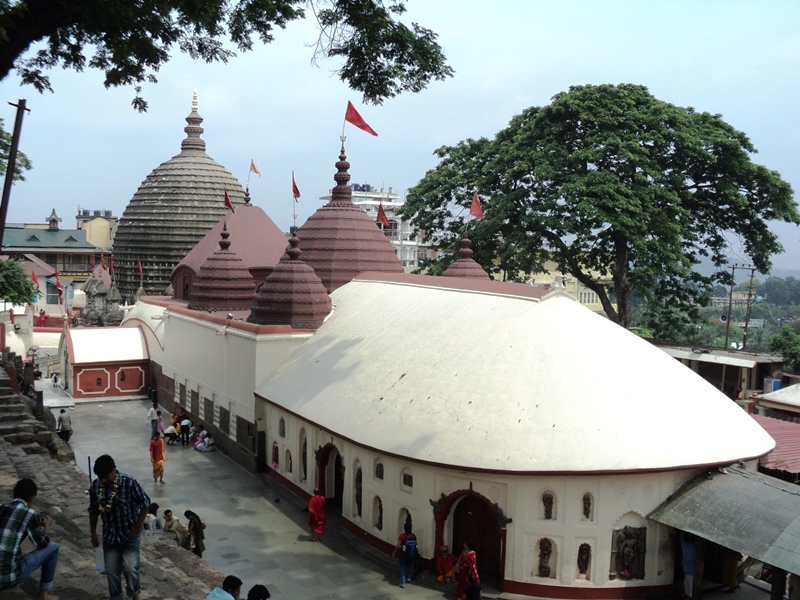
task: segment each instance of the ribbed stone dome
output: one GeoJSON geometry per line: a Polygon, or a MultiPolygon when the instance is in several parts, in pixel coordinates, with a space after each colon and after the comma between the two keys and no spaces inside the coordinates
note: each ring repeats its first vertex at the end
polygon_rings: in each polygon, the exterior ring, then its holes
{"type": "Polygon", "coordinates": [[[362,272],[371,271],[394,273],[403,273],[403,268],[390,241],[367,214],[352,202],[352,192],[347,183],[351,177],[347,171],[350,166],[342,146],[334,179],[337,185],[332,190],[331,200],[312,215],[298,231],[298,237],[303,240],[303,252],[304,262],[314,269],[329,293],[349,282],[362,272]]]}
{"type": "Polygon", "coordinates": [[[460,240],[459,258],[450,265],[442,274],[442,276],[449,277],[469,278],[478,279],[490,279],[488,273],[472,258],[473,254],[471,247],[471,240],[465,237],[460,240]]]}
{"type": "Polygon", "coordinates": [[[141,284],[148,294],[162,295],[170,284],[170,273],[181,260],[225,214],[224,195],[226,190],[234,206],[244,202],[244,191],[238,180],[226,169],[206,154],[205,143],[200,137],[203,132],[195,95],[185,129],[187,136],[181,143],[181,152],[152,171],[137,190],[121,217],[113,242],[113,252],[116,280],[121,294],[125,299],[132,297],[141,284]],[[138,260],[141,260],[143,275],[140,279],[138,260]]]}
{"type": "Polygon", "coordinates": [[[289,325],[296,329],[317,329],[331,311],[331,300],[321,281],[312,268],[300,259],[301,251],[298,247],[299,241],[296,236],[290,239],[290,247],[287,252],[288,258],[282,260],[267,277],[255,296],[248,321],[254,323],[264,325],[289,325]]]}
{"type": "Polygon", "coordinates": [[[224,225],[219,243],[220,249],[210,256],[202,265],[193,284],[188,307],[195,310],[228,311],[240,311],[249,309],[255,294],[255,284],[251,273],[238,255],[230,250],[229,233],[224,225]]]}

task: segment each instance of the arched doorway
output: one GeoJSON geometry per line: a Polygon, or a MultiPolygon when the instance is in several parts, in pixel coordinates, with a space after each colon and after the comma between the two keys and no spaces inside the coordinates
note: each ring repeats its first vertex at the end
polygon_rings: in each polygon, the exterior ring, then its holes
{"type": "Polygon", "coordinates": [[[342,461],[341,455],[338,450],[332,443],[328,443],[317,451],[316,456],[317,470],[318,474],[317,485],[320,491],[327,499],[327,506],[337,508],[340,513],[343,505],[344,483],[344,467],[342,461]]]}
{"type": "Polygon", "coordinates": [[[442,499],[434,509],[436,526],[436,544],[449,543],[451,549],[456,555],[460,554],[465,541],[475,541],[478,557],[478,566],[481,577],[496,581],[501,589],[505,570],[505,553],[506,523],[511,522],[488,499],[470,489],[457,491],[442,499]],[[451,540],[444,539],[445,524],[452,512],[451,540]]]}
{"type": "Polygon", "coordinates": [[[499,577],[501,573],[500,561],[501,547],[497,517],[493,510],[475,496],[464,496],[456,505],[453,512],[452,531],[452,548],[459,554],[465,541],[471,540],[475,542],[479,558],[479,570],[482,576],[499,577]]]}

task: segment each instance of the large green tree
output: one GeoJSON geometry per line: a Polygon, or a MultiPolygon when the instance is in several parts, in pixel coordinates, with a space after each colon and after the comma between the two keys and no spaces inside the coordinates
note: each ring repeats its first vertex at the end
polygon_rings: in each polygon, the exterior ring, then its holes
{"type": "Polygon", "coordinates": [[[31,279],[14,259],[8,259],[6,260],[0,260],[0,298],[15,305],[31,304],[34,300],[34,296],[37,290],[31,279]]]}
{"type": "Polygon", "coordinates": [[[737,241],[750,262],[761,272],[769,272],[770,256],[783,250],[767,221],[800,222],[791,187],[776,172],[751,162],[755,150],[748,137],[715,115],[677,106],[655,99],[643,85],[575,86],[553,98],[551,105],[526,109],[492,139],[470,139],[434,151],[441,161],[410,191],[403,212],[428,241],[445,248],[454,248],[464,229],[473,190],[481,197],[486,218],[468,226],[476,259],[494,273],[514,280],[541,269],[548,260],[598,294],[608,318],[628,327],[629,307],[634,293],[643,303],[658,337],[692,320],[715,282],[730,282],[725,268],[732,239],[737,241]],[[695,269],[699,263],[711,263],[718,268],[712,275],[702,275],[695,269]]]}
{"type": "Polygon", "coordinates": [[[235,54],[226,43],[228,39],[240,51],[252,50],[254,42],[271,43],[277,28],[284,28],[292,21],[305,18],[307,11],[316,17],[320,29],[314,52],[314,60],[325,57],[345,60],[337,74],[353,89],[362,93],[366,102],[379,103],[404,91],[420,91],[432,80],[440,80],[452,76],[435,33],[414,23],[409,27],[395,19],[405,12],[405,5],[398,0],[0,0],[0,81],[15,68],[24,82],[33,85],[40,91],[52,89],[44,70],[59,66],[80,71],[89,66],[105,72],[105,86],[133,85],[136,93],[133,103],[138,110],[146,110],[147,104],[140,94],[142,82],[156,82],[156,73],[177,49],[196,59],[225,62],[235,54]],[[43,42],[35,52],[26,56],[31,44],[43,42]]]}

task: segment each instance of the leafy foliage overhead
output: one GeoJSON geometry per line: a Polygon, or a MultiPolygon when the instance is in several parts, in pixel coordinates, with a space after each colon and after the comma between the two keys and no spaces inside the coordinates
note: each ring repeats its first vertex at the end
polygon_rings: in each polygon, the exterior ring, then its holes
{"type": "Polygon", "coordinates": [[[441,160],[409,193],[403,212],[424,237],[443,248],[455,248],[463,232],[472,193],[476,189],[483,202],[485,220],[469,225],[476,260],[496,275],[518,280],[542,269],[546,261],[555,261],[557,268],[597,293],[608,317],[624,326],[629,325],[629,305],[634,295],[644,302],[657,336],[692,319],[715,282],[728,282],[729,275],[725,270],[732,241],[740,243],[750,262],[762,272],[769,272],[770,256],[783,250],[767,222],[773,220],[800,223],[791,188],[777,173],[750,161],[755,150],[747,136],[729,125],[720,116],[680,107],[655,99],[643,85],[624,84],[573,87],[555,96],[549,106],[527,108],[492,139],[470,139],[434,151],[441,160]],[[713,264],[718,270],[704,277],[695,270],[700,262],[713,264]]]}
{"type": "MultiPolygon", "coordinates": [[[[0,176],[4,177],[8,165],[12,139],[12,135],[4,129],[4,121],[0,117],[0,176]]],[[[23,153],[18,150],[16,158],[14,178],[15,181],[25,181],[24,172],[32,168],[32,164],[28,157],[23,153]]]]}
{"type": "Polygon", "coordinates": [[[31,279],[17,262],[11,258],[7,260],[0,260],[0,298],[10,303],[17,305],[23,305],[32,303],[37,290],[31,279]]]}
{"type": "Polygon", "coordinates": [[[273,41],[276,28],[284,28],[292,21],[305,18],[307,5],[316,17],[320,27],[314,58],[345,58],[338,74],[351,88],[362,93],[366,102],[379,103],[404,91],[420,91],[432,80],[442,80],[453,75],[433,32],[413,23],[410,28],[393,18],[406,12],[404,3],[394,0],[282,0],[0,0],[0,81],[16,68],[24,83],[32,84],[39,91],[52,90],[45,70],[59,66],[80,71],[87,67],[105,71],[105,86],[134,85],[136,94],[132,104],[139,110],[146,110],[148,104],[140,95],[142,82],[156,82],[156,73],[176,48],[195,59],[225,62],[236,54],[226,46],[226,37],[241,51],[251,50],[257,40],[266,44],[273,41]],[[24,56],[32,44],[43,41],[43,46],[30,56],[24,56]]]}

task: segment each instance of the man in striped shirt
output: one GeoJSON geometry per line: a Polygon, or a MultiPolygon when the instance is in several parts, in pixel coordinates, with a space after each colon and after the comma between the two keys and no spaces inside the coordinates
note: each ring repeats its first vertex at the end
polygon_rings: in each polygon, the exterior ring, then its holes
{"type": "Polygon", "coordinates": [[[42,570],[40,580],[38,600],[59,600],[49,593],[54,584],[54,577],[58,561],[59,546],[49,540],[47,533],[52,523],[52,519],[45,515],[37,515],[32,506],[38,492],[37,484],[30,479],[25,478],[18,481],[13,490],[14,499],[11,503],[0,508],[0,589],[12,587],[22,582],[41,566],[42,570]],[[32,552],[22,555],[20,547],[26,536],[37,547],[32,552]]]}
{"type": "Polygon", "coordinates": [[[112,456],[102,455],[96,459],[93,470],[97,478],[93,481],[89,491],[90,500],[89,513],[91,541],[93,547],[98,548],[101,544],[97,534],[98,519],[102,519],[103,528],[102,543],[110,600],[123,600],[126,591],[129,598],[140,600],[140,535],[151,503],[149,497],[134,478],[118,471],[112,456]],[[123,574],[125,578],[125,590],[122,586],[123,574]]]}

